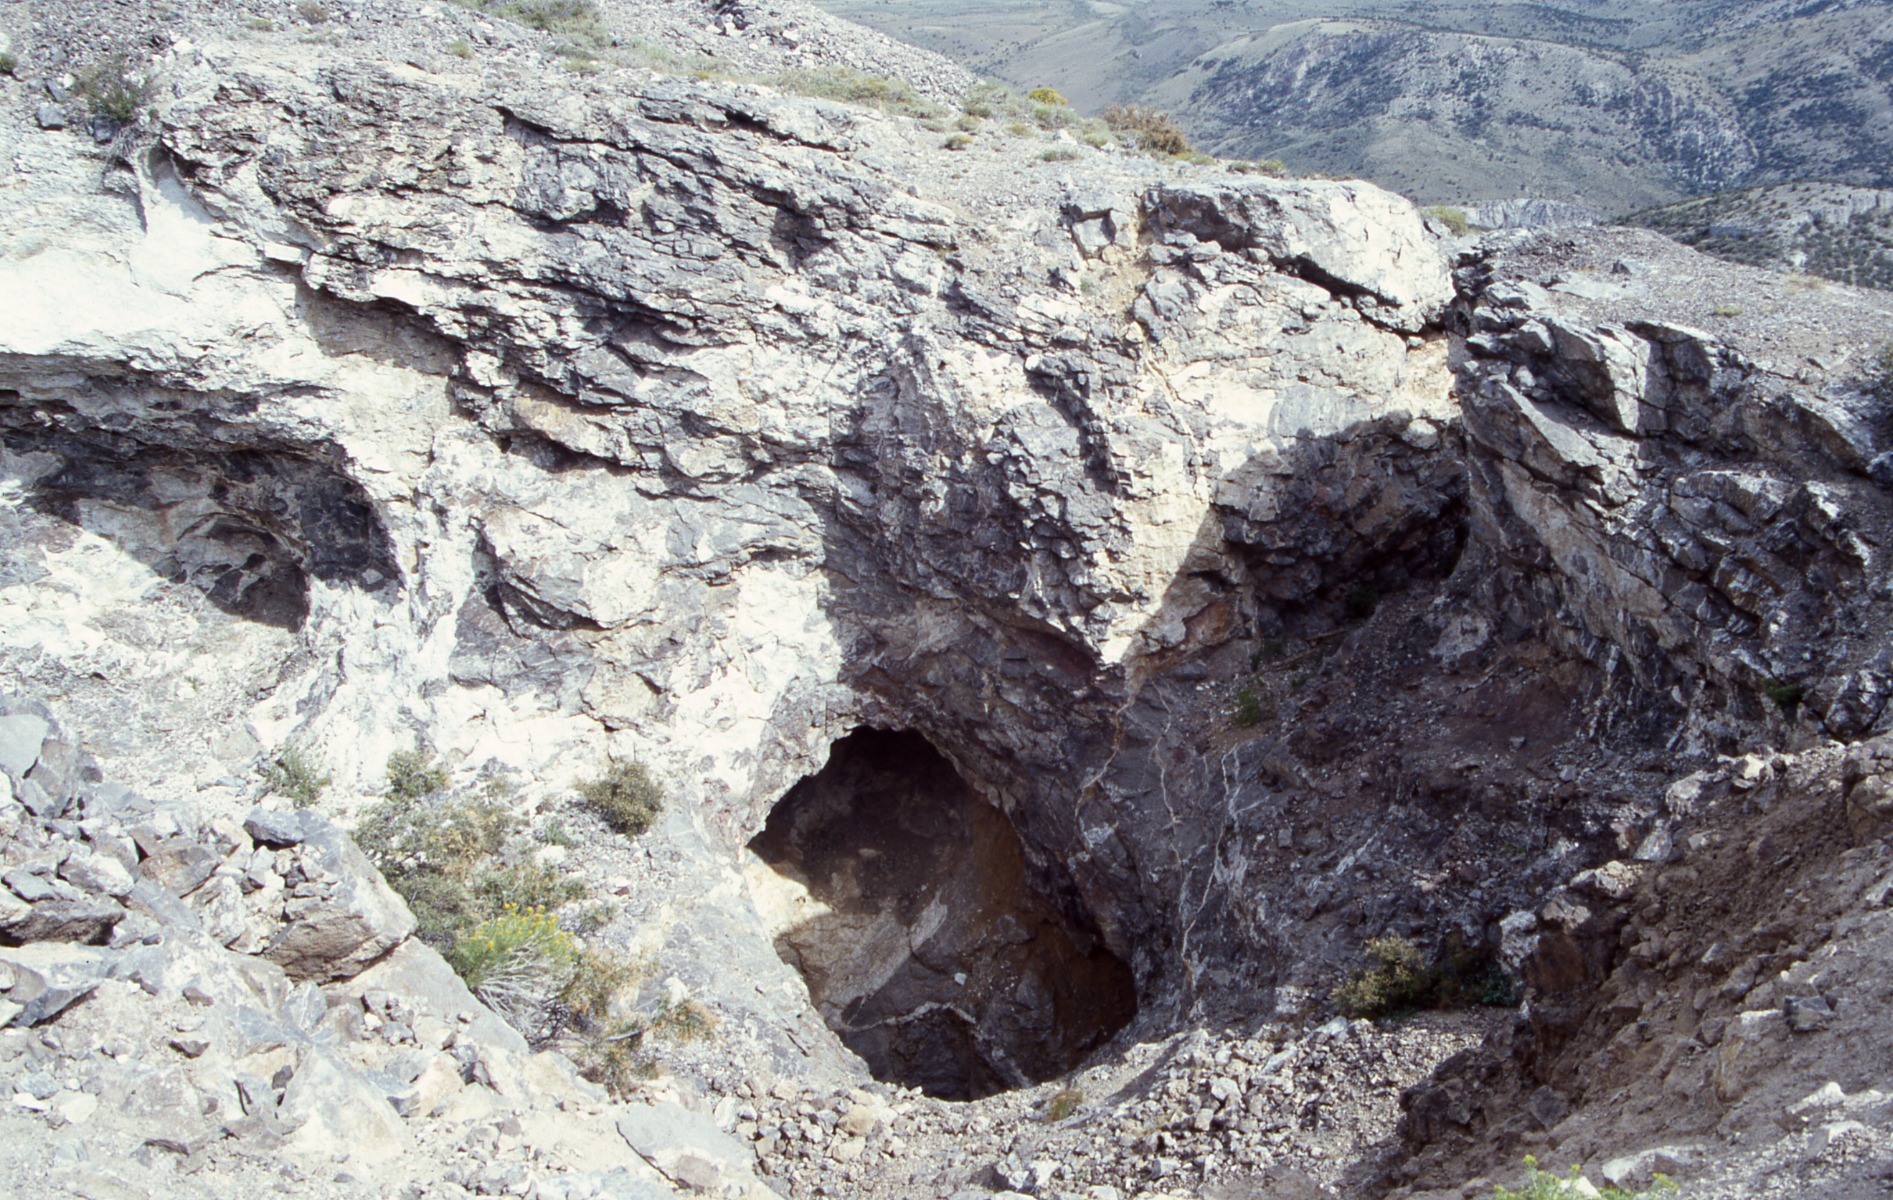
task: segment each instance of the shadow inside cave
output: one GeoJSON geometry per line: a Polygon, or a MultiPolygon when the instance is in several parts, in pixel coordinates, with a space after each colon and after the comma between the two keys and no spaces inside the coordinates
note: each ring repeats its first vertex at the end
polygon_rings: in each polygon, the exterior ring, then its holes
{"type": "Polygon", "coordinates": [[[918,733],[859,729],[834,744],[827,766],[789,790],[750,846],[795,892],[791,921],[775,938],[780,955],[800,970],[824,1019],[877,1076],[945,1099],[974,1099],[1057,1076],[1072,1069],[1132,1019],[1137,1007],[1131,969],[1101,944],[1095,930],[1031,888],[1018,835],[1003,812],[981,799],[953,765],[918,733]]]}

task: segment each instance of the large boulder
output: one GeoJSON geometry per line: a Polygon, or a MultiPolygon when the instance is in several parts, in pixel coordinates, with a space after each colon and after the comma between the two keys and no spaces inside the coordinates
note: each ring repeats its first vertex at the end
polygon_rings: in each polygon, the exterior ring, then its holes
{"type": "Polygon", "coordinates": [[[413,932],[416,923],[412,913],[348,837],[325,818],[304,813],[304,834],[298,849],[307,875],[319,884],[321,895],[293,898],[284,906],[285,923],[262,949],[263,956],[283,967],[293,979],[323,982],[352,977],[399,945],[413,932]]]}

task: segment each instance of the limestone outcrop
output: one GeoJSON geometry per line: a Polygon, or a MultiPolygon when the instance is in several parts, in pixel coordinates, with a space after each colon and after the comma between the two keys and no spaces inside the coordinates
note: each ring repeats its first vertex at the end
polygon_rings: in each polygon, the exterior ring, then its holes
{"type": "MultiPolygon", "coordinates": [[[[15,827],[0,905],[22,1020],[79,1021],[148,921],[192,931],[277,1026],[381,971],[392,994],[458,986],[412,939],[413,917],[343,836],[397,751],[427,748],[461,796],[508,794],[616,915],[597,936],[659,964],[670,999],[701,1001],[722,1018],[715,1047],[679,1050],[668,1109],[598,1136],[675,1184],[890,1195],[970,1183],[1194,1186],[1279,1166],[1366,1194],[1416,1180],[1380,1162],[1398,1091],[1486,1027],[1449,1021],[1414,1051],[1330,1018],[1329,988],[1374,934],[1513,950],[1543,1040],[1410,1102],[1410,1150],[1442,1172],[1526,1146],[1533,1128],[1474,1116],[1448,1085],[1490,1090],[1595,1051],[1594,982],[1622,969],[1623,923],[1571,895],[1633,896],[1647,869],[1694,852],[1690,780],[1746,753],[1885,735],[1889,430],[1862,372],[1892,312],[1858,292],[1808,290],[1626,230],[1556,229],[1450,248],[1406,201],[1356,181],[1271,179],[984,127],[954,150],[925,119],[796,94],[792,72],[768,83],[612,61],[569,73],[570,48],[472,10],[360,0],[327,33],[197,12],[142,43],[153,111],[87,128],[46,127],[14,103],[0,129],[22,203],[0,207],[0,287],[35,303],[0,307],[0,666],[52,708],[0,715],[15,827]],[[1131,1094],[1133,1072],[1097,1068],[1115,1151],[1045,1179],[1000,1132],[894,1086],[1050,1087],[1103,1037],[1121,1047],[1218,1020],[1252,1031],[1162,1067],[1182,1117],[1131,1094]],[[771,812],[862,731],[924,745],[976,810],[941,824],[847,817],[918,795],[838,768],[814,819],[765,861],[771,812]],[[953,1012],[983,1060],[868,1080],[837,1034],[896,1028],[953,1012]],[[573,784],[633,758],[662,782],[669,804],[644,841],[619,839],[573,798],[573,784]],[[256,805],[258,769],[294,749],[333,777],[319,819],[256,805]],[[1074,991],[1041,965],[1085,961],[1134,989],[1093,1026],[1065,1025],[1074,991]],[[1321,1142],[1320,1070],[1362,1070],[1395,1063],[1321,1142]],[[1005,886],[962,887],[955,856],[1008,865],[1005,886]],[[1061,1054],[1001,1053],[1039,1029],[1061,1054]],[[956,1136],[1000,1162],[949,1161],[956,1136]],[[189,796],[193,819],[139,823],[189,796]],[[122,802],[138,819],[87,828],[122,802]]],[[[757,71],[854,36],[789,37],[788,12],[677,3],[650,8],[757,71]]],[[[407,1112],[360,1131],[362,1075],[311,1041],[306,1089],[269,1097],[305,1128],[406,1150],[407,1112]]],[[[369,1064],[407,1088],[482,1086],[510,1105],[494,1144],[545,1114],[508,1043],[488,1055],[369,1064]]],[[[60,7],[36,8],[27,75],[49,82],[60,7]]],[[[1878,772],[1861,765],[1848,821],[1879,821],[1878,772]]],[[[933,63],[920,91],[950,101],[970,82],[933,63]]],[[[523,1195],[506,1171],[450,1183],[523,1195]]]]}

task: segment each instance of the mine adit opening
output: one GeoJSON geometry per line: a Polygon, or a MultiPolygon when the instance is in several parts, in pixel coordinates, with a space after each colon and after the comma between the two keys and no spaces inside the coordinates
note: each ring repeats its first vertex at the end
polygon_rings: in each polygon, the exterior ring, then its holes
{"type": "Polygon", "coordinates": [[[1003,811],[985,801],[936,748],[918,733],[860,729],[835,742],[827,766],[789,789],[749,847],[776,875],[767,885],[778,953],[802,973],[822,1018],[881,1080],[911,1086],[939,1098],[968,1101],[1070,1072],[1132,1019],[1137,1009],[1130,968],[1105,947],[1075,901],[1061,905],[1033,887],[1019,834],[1003,811]]]}

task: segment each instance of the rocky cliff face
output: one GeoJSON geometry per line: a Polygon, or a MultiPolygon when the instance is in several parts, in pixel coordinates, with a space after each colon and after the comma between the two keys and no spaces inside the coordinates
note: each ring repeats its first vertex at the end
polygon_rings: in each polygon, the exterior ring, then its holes
{"type": "MultiPolygon", "coordinates": [[[[649,763],[672,797],[663,825],[636,849],[600,836],[573,856],[624,908],[606,938],[645,951],[723,1017],[720,1047],[686,1063],[696,1086],[727,1096],[786,1190],[931,1186],[956,1164],[869,1176],[760,1104],[864,1078],[837,1038],[955,1014],[925,1055],[965,1041],[979,1092],[1042,1081],[1075,1059],[1020,1055],[1018,1039],[1049,1028],[1082,1052],[1131,1014],[1074,1033],[1061,977],[1076,960],[1118,962],[1137,999],[1125,1038],[1164,1036],[1194,1020],[1301,1021],[1368,934],[1485,940],[1578,871],[1626,854],[1662,860],[1687,833],[1669,784],[1720,755],[1884,731],[1884,427],[1853,375],[1887,310],[1851,292],[1805,293],[1635,233],[1548,233],[1461,256],[1404,201],[1359,182],[1256,180],[1222,171],[985,135],[956,153],[916,121],[733,81],[678,79],[635,68],[548,75],[554,52],[466,11],[361,5],[332,38],[235,28],[220,14],[155,54],[158,114],[93,141],[9,115],[11,178],[0,286],[36,301],[0,312],[0,424],[5,436],[0,656],[19,685],[48,699],[118,779],[234,816],[252,800],[251,765],[296,743],[329,763],[345,822],[395,751],[423,741],[467,790],[499,777],[546,812],[610,758],[649,763]],[[916,844],[902,861],[942,883],[926,893],[850,844],[874,822],[802,820],[770,850],[770,811],[808,776],[830,817],[918,796],[829,755],[860,729],[924,740],[939,793],[974,797],[975,816],[887,823],[892,840],[936,837],[1015,883],[969,892],[916,844]],[[1723,291],[1759,298],[1743,322],[1702,332],[1723,291]],[[837,906],[827,945],[809,906],[837,906]]],[[[1220,1076],[1227,1121],[1145,1149],[1125,1108],[1127,1146],[1081,1182],[1115,1185],[1151,1156],[1207,1179],[1301,1154],[1243,1089],[1273,1069],[1220,1076]]],[[[1348,1129],[1348,1162],[1371,1163],[1390,1130],[1391,1082],[1348,1129]]],[[[918,1052],[867,1034],[884,1064],[918,1052]]]]}

